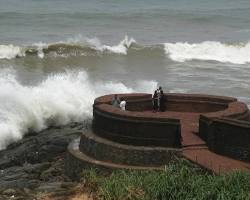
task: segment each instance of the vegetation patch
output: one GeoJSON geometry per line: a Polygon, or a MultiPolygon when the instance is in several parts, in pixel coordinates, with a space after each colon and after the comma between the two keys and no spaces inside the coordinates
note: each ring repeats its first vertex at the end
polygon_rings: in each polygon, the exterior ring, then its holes
{"type": "Polygon", "coordinates": [[[141,171],[119,170],[115,171],[110,174],[101,174],[96,170],[87,170],[82,173],[82,182],[85,188],[88,188],[89,192],[94,193],[95,199],[112,200],[164,200],[183,200],[187,199],[198,200],[243,200],[250,200],[250,174],[238,171],[228,174],[224,174],[218,175],[210,174],[194,166],[189,162],[185,160],[181,160],[176,163],[173,163],[166,167],[166,169],[162,171],[141,171]]]}

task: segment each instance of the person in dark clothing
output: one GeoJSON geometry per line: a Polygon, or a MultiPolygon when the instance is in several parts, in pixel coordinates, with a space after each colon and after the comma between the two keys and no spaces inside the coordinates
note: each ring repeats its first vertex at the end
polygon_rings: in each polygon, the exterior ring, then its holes
{"type": "Polygon", "coordinates": [[[165,98],[164,93],[162,89],[162,87],[159,87],[158,91],[159,89],[159,111],[164,112],[165,110],[165,98]]]}
{"type": "Polygon", "coordinates": [[[157,111],[158,107],[158,103],[157,90],[155,90],[153,95],[152,96],[153,111],[157,111]]]}
{"type": "Polygon", "coordinates": [[[120,99],[117,94],[115,94],[111,102],[111,106],[112,105],[117,108],[120,108],[120,103],[121,103],[120,99]]]}

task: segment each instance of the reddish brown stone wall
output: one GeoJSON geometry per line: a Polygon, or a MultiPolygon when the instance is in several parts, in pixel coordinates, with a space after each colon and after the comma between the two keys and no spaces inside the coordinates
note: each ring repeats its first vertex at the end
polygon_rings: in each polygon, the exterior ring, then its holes
{"type": "Polygon", "coordinates": [[[228,117],[227,118],[242,120],[247,121],[248,121],[250,117],[249,109],[248,109],[247,105],[241,102],[235,101],[234,102],[228,103],[228,105],[227,109],[220,111],[203,114],[200,116],[199,123],[199,135],[203,140],[207,141],[208,134],[209,130],[209,127],[213,119],[222,118],[228,117]]]}
{"type": "MultiPolygon", "coordinates": [[[[235,98],[215,96],[208,95],[188,94],[173,94],[165,93],[165,106],[168,111],[185,112],[205,113],[210,112],[214,112],[227,109],[228,103],[236,101],[235,98]]],[[[149,94],[119,94],[118,96],[123,100],[127,101],[126,109],[130,111],[139,111],[152,110],[152,96],[149,94]]],[[[112,99],[114,95],[106,95],[96,99],[94,105],[102,104],[110,104],[112,99]]]]}
{"type": "MultiPolygon", "coordinates": [[[[127,94],[123,95],[120,95],[120,98],[127,101],[127,109],[131,111],[124,112],[110,105],[113,95],[104,96],[96,99],[94,107],[94,131],[101,136],[117,142],[135,145],[164,146],[175,147],[180,144],[180,121],[172,119],[167,119],[166,115],[149,115],[148,111],[146,115],[143,111],[147,111],[152,109],[152,104],[151,95],[147,94],[127,94]]],[[[249,110],[246,104],[238,101],[235,98],[204,95],[182,94],[165,94],[167,111],[182,112],[187,112],[202,113],[199,120],[199,136],[205,141],[211,149],[219,153],[231,156],[239,159],[248,160],[248,147],[245,141],[249,139],[247,134],[243,130],[240,123],[235,123],[233,128],[231,122],[227,126],[223,120],[223,123],[220,121],[213,122],[217,119],[226,118],[249,121],[250,117],[249,110]],[[221,134],[218,134],[218,130],[222,130],[221,134]],[[235,137],[237,137],[239,141],[236,142],[235,137]]]]}
{"type": "Polygon", "coordinates": [[[210,150],[214,151],[214,152],[238,159],[246,161],[250,161],[250,122],[246,122],[238,120],[236,120],[228,118],[225,118],[221,119],[216,119],[212,120],[208,127],[207,144],[210,150]]]}
{"type": "MultiPolygon", "coordinates": [[[[227,109],[227,105],[226,104],[211,102],[201,101],[197,101],[193,100],[193,101],[186,100],[182,100],[176,99],[178,100],[172,99],[168,99],[166,95],[165,97],[166,101],[165,102],[165,107],[167,111],[183,112],[187,112],[202,113],[214,112],[227,109]]],[[[127,110],[132,111],[141,111],[152,110],[152,102],[151,98],[147,98],[149,99],[143,99],[136,101],[127,101],[126,108],[127,110]]]]}
{"type": "MultiPolygon", "coordinates": [[[[152,100],[150,94],[119,94],[118,96],[123,100],[127,100],[126,110],[125,112],[110,105],[114,95],[108,95],[100,97],[95,100],[93,112],[94,116],[93,125],[95,132],[101,136],[121,143],[137,145],[153,145],[168,146],[172,147],[180,145],[180,124],[179,120],[169,119],[163,115],[148,115],[149,113],[146,114],[142,111],[147,111],[152,110],[152,100]]],[[[200,135],[205,141],[206,139],[208,124],[211,118],[223,116],[240,117],[244,119],[246,114],[249,116],[247,107],[243,104],[239,102],[238,103],[236,98],[205,95],[189,94],[165,94],[167,111],[184,112],[205,113],[204,117],[205,121],[201,116],[200,123],[200,135]]]]}
{"type": "Polygon", "coordinates": [[[137,115],[137,112],[123,111],[110,105],[98,105],[94,106],[93,115],[94,113],[93,124],[93,128],[95,133],[105,138],[118,142],[126,144],[148,146],[158,146],[175,147],[179,147],[181,143],[180,140],[181,136],[180,131],[180,124],[179,120],[174,119],[158,118],[150,117],[152,118],[145,117],[142,115],[137,115]]]}
{"type": "Polygon", "coordinates": [[[214,112],[226,109],[228,105],[224,104],[216,103],[212,102],[208,102],[196,101],[195,100],[191,101],[183,100],[184,101],[176,100],[168,100],[166,103],[166,109],[169,111],[182,112],[186,112],[201,113],[214,112]]]}
{"type": "Polygon", "coordinates": [[[184,101],[182,100],[189,101],[195,101],[206,102],[210,102],[226,104],[236,101],[237,101],[237,99],[232,97],[218,96],[212,95],[196,94],[192,94],[174,93],[167,93],[167,96],[169,100],[179,100],[184,101]]]}
{"type": "Polygon", "coordinates": [[[133,101],[129,100],[126,100],[126,110],[132,111],[136,111],[140,112],[148,110],[152,110],[152,102],[151,97],[147,98],[133,101]]]}
{"type": "Polygon", "coordinates": [[[177,157],[181,157],[181,148],[172,148],[150,147],[146,147],[126,145],[118,143],[99,137],[91,131],[89,132],[82,134],[79,147],[81,152],[83,152],[89,156],[101,161],[110,162],[118,164],[121,164],[137,166],[161,166],[172,161],[175,161],[177,157]]]}
{"type": "Polygon", "coordinates": [[[227,109],[229,103],[236,101],[237,101],[237,99],[229,97],[216,96],[210,95],[188,94],[177,94],[169,93],[171,94],[166,94],[167,100],[167,110],[171,111],[182,112],[206,113],[215,112],[227,109]]]}
{"type": "Polygon", "coordinates": [[[111,105],[111,101],[114,95],[108,95],[97,98],[94,103],[93,110],[93,125],[94,133],[91,134],[83,133],[81,140],[74,141],[69,145],[68,150],[67,160],[65,168],[69,176],[76,178],[83,168],[94,167],[100,169],[163,169],[162,166],[179,156],[184,156],[206,168],[211,169],[216,172],[220,172],[221,164],[227,172],[227,166],[230,165],[230,170],[239,169],[249,169],[245,162],[235,161],[226,157],[227,156],[246,161],[250,161],[250,121],[250,116],[248,108],[244,103],[238,102],[236,98],[204,95],[184,94],[165,94],[167,100],[166,104],[167,112],[149,112],[152,108],[151,94],[119,94],[120,99],[127,101],[127,110],[124,111],[111,105]],[[183,148],[171,148],[174,147],[180,147],[180,120],[182,121],[183,137],[183,148]],[[207,145],[193,133],[197,131],[197,120],[200,113],[199,126],[199,135],[206,141],[207,145]],[[224,157],[211,152],[212,151],[225,155],[224,157]],[[214,162],[208,166],[210,161],[214,162]],[[195,112],[193,113],[183,113],[185,112],[195,112]]]}
{"type": "MultiPolygon", "coordinates": [[[[148,99],[151,98],[152,95],[151,94],[139,93],[133,93],[129,94],[118,94],[118,95],[121,99],[122,100],[126,99],[128,101],[136,101],[144,99],[148,99]]],[[[96,98],[94,102],[94,105],[105,104],[110,104],[112,99],[114,96],[114,94],[109,94],[111,95],[107,95],[96,98]]]]}

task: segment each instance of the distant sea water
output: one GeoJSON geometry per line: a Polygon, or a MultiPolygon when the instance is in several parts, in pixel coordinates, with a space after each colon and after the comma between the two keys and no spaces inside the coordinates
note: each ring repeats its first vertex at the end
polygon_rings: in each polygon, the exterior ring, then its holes
{"type": "Polygon", "coordinates": [[[0,149],[6,148],[7,145],[22,138],[29,131],[40,131],[52,125],[62,125],[72,122],[80,122],[92,117],[92,104],[95,97],[106,93],[147,92],[151,93],[157,86],[162,85],[165,92],[205,93],[217,95],[224,95],[236,97],[250,105],[250,0],[230,0],[207,1],[203,0],[139,0],[135,1],[99,0],[76,0],[72,1],[64,0],[0,0],[0,149]]]}

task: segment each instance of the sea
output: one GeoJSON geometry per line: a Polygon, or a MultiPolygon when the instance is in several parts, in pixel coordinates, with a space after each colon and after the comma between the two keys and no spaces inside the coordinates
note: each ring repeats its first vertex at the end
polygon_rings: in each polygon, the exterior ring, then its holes
{"type": "Polygon", "coordinates": [[[94,98],[101,95],[112,93],[146,92],[151,93],[159,86],[163,87],[164,92],[177,93],[194,93],[232,96],[250,105],[250,0],[153,0],[71,0],[0,0],[0,149],[4,149],[8,145],[21,139],[29,132],[39,132],[51,126],[59,126],[74,122],[82,122],[92,118],[92,106],[94,98]]]}

